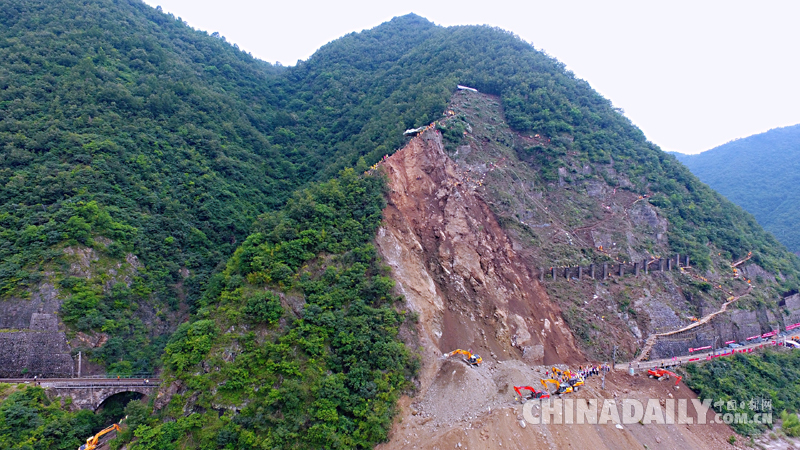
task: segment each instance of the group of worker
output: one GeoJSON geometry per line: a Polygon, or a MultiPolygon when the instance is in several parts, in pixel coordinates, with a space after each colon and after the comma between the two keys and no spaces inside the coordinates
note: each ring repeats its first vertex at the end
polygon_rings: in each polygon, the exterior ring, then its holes
{"type": "Polygon", "coordinates": [[[601,364],[599,365],[592,365],[588,366],[584,370],[583,366],[579,366],[578,374],[584,378],[587,378],[593,376],[598,376],[602,373],[609,372],[611,367],[607,364],[601,364]]]}
{"type": "Polygon", "coordinates": [[[550,378],[552,371],[552,378],[564,383],[569,383],[571,384],[579,380],[584,380],[592,376],[598,376],[603,373],[611,371],[609,364],[601,364],[599,365],[591,365],[584,367],[580,365],[578,371],[572,371],[568,369],[562,370],[553,367],[552,369],[545,372],[545,377],[550,378]]]}

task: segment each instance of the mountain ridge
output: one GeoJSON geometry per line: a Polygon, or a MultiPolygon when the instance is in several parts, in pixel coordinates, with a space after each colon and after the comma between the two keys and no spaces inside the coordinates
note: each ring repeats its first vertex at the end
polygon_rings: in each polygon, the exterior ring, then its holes
{"type": "Polygon", "coordinates": [[[800,180],[800,166],[796,163],[800,157],[800,125],[777,128],[727,143],[696,155],[681,155],[677,158],[703,181],[746,210],[752,213],[763,227],[772,233],[793,252],[800,253],[800,235],[795,231],[800,215],[795,207],[797,203],[794,187],[800,180]]]}
{"type": "MultiPolygon", "coordinates": [[[[606,361],[619,346],[620,357],[633,357],[647,333],[681,324],[725,302],[724,289],[742,288],[746,281],[731,277],[730,261],[753,254],[744,273],[756,283],[740,320],[724,319],[656,350],[662,355],[713,339],[781,325],[788,319],[776,300],[797,286],[800,263],[747,215],[701,183],[672,157],[660,151],[612,105],[559,63],[508,32],[484,26],[440,27],[412,14],[329,43],[307,61],[292,67],[273,67],[138,1],[4,1],[5,43],[0,49],[1,174],[9,180],[0,190],[0,308],[19,303],[36,310],[36,293],[47,292],[65,336],[86,336],[69,342],[102,370],[122,375],[161,369],[164,383],[155,413],[140,401],[128,404],[128,427],[120,437],[132,449],[196,446],[234,448],[318,446],[369,447],[386,439],[400,407],[430,367],[418,348],[421,324],[376,247],[376,232],[393,217],[383,216],[394,180],[369,167],[417,141],[403,136],[405,129],[433,125],[422,138],[441,140],[440,156],[453,173],[437,181],[430,213],[414,217],[406,207],[395,223],[412,223],[426,242],[423,264],[442,295],[444,331],[475,322],[483,325],[460,334],[450,330],[435,350],[443,354],[462,342],[481,348],[488,363],[522,367],[547,362],[606,361]],[[605,280],[538,280],[534,274],[543,268],[661,257],[678,253],[688,256],[707,282],[672,273],[605,280]],[[444,237],[434,232],[439,217],[462,222],[444,237]],[[459,248],[433,243],[444,238],[462,243],[481,258],[458,255],[459,248]],[[490,286],[498,305],[479,305],[481,284],[490,286]],[[455,213],[448,216],[435,212],[440,190],[455,213]],[[477,88],[479,94],[458,93],[459,83],[477,88]],[[460,271],[448,281],[450,267],[460,271]]],[[[491,401],[504,402],[511,380],[480,377],[499,393],[491,401]]],[[[15,428],[15,433],[51,443],[44,419],[40,428],[15,428]]]]}

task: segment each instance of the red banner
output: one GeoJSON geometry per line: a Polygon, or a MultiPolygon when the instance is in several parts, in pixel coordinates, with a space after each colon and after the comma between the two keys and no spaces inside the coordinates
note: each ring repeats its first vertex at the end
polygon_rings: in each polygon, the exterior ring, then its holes
{"type": "Polygon", "coordinates": [[[701,350],[709,349],[712,347],[710,346],[704,346],[706,347],[693,348],[689,348],[689,352],[691,352],[701,350]]]}

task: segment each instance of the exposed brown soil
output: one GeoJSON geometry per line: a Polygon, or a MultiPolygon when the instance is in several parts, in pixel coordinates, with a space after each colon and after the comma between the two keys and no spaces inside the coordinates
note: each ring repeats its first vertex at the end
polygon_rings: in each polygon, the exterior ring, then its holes
{"type": "Polygon", "coordinates": [[[393,268],[393,276],[411,308],[419,314],[421,337],[434,357],[458,348],[472,349],[487,360],[522,359],[538,365],[578,361],[583,359],[561,317],[560,311],[549,298],[531,270],[520,259],[486,203],[477,195],[472,185],[465,183],[455,163],[443,152],[441,136],[436,130],[429,130],[412,140],[407,146],[390,157],[383,166],[389,181],[389,203],[384,212],[385,224],[379,231],[377,241],[385,260],[393,268]]]}
{"type": "MultiPolygon", "coordinates": [[[[490,367],[457,369],[455,362],[443,365],[439,377],[429,393],[420,399],[406,399],[402,412],[402,420],[395,423],[389,442],[378,446],[378,450],[413,449],[574,449],[730,449],[739,447],[728,443],[728,438],[735,433],[726,425],[713,423],[713,414],[706,414],[706,424],[678,425],[623,425],[621,430],[613,424],[594,425],[584,424],[530,424],[523,420],[523,405],[516,401],[512,385],[506,383],[510,378],[530,381],[543,375],[545,367],[526,367],[518,362],[503,362],[490,367]]],[[[618,372],[611,372],[607,377],[605,390],[600,389],[601,381],[598,377],[589,378],[585,386],[577,393],[567,394],[562,398],[611,399],[637,399],[646,403],[647,399],[696,399],[695,394],[681,383],[677,391],[669,381],[660,382],[643,376],[632,376],[618,372]]],[[[688,416],[697,417],[689,400],[688,416]]]]}
{"type": "MultiPolygon", "coordinates": [[[[734,433],[727,425],[626,425],[621,430],[612,425],[533,425],[522,422],[522,405],[515,400],[513,385],[537,386],[551,364],[564,363],[574,368],[586,362],[559,310],[535,276],[535,269],[526,264],[482,197],[479,184],[443,151],[441,136],[436,130],[427,130],[383,163],[390,191],[383,224],[375,241],[410,309],[418,313],[416,349],[423,359],[415,397],[404,397],[400,403],[401,412],[384,449],[441,448],[644,448],[731,448],[726,439],[734,433]],[[469,349],[485,358],[479,368],[470,367],[459,358],[442,356],[457,348],[469,349]]],[[[591,378],[580,392],[569,394],[578,398],[690,398],[695,395],[685,387],[673,391],[671,384],[612,372],[607,379],[606,390],[599,390],[600,378],[591,378]]]]}

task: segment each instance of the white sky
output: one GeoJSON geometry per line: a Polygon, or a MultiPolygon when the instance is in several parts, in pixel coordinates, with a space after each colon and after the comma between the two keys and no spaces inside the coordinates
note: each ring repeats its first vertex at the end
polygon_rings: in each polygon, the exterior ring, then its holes
{"type": "Polygon", "coordinates": [[[153,7],[159,5],[201,31],[217,32],[260,59],[290,65],[308,58],[317,48],[350,32],[372,28],[396,16],[413,12],[439,25],[487,24],[509,30],[566,64],[568,68],[620,108],[647,136],[664,150],[695,154],[735,139],[800,122],[800,1],[675,0],[659,2],[610,0],[430,1],[408,0],[391,2],[350,0],[328,1],[298,0],[267,1],[241,0],[143,0],[153,7]]]}

